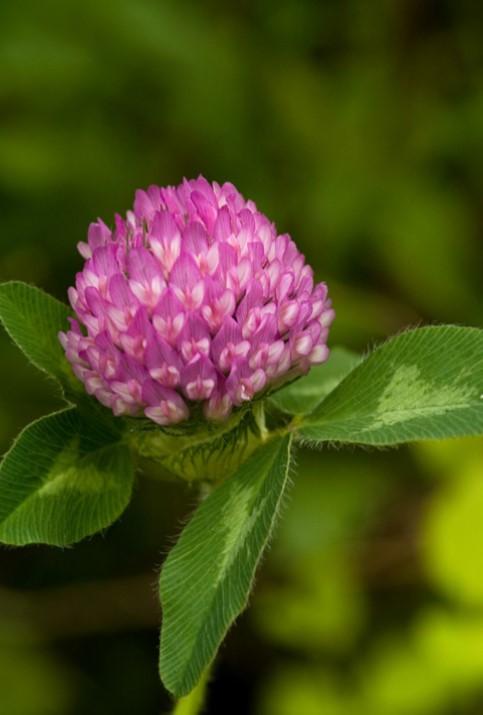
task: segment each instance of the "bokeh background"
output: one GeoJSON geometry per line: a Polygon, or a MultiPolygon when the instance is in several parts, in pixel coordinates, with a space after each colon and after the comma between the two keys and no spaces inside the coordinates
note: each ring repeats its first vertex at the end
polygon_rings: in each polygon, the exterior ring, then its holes
{"type": "MultiPolygon", "coordinates": [[[[337,313],[331,341],[359,351],[412,323],[453,322],[483,326],[482,266],[483,93],[481,4],[470,0],[403,0],[368,2],[325,0],[241,0],[237,3],[141,0],[23,1],[0,3],[0,278],[30,281],[62,298],[82,262],[74,249],[92,219],[128,209],[136,187],[177,182],[185,175],[232,181],[300,244],[320,278],[329,282],[337,313]]],[[[396,451],[343,450],[298,454],[300,470],[275,541],[259,575],[251,606],[223,645],[207,713],[270,715],[477,715],[483,712],[483,441],[469,440],[415,445],[396,451]]],[[[109,532],[62,552],[40,547],[0,552],[0,713],[7,715],[152,715],[170,711],[169,699],[159,686],[156,663],[158,610],[155,593],[157,570],[196,497],[184,485],[162,483],[149,471],[140,476],[132,506],[109,532]]],[[[0,335],[0,451],[4,451],[22,425],[58,406],[49,383],[0,335]]]]}

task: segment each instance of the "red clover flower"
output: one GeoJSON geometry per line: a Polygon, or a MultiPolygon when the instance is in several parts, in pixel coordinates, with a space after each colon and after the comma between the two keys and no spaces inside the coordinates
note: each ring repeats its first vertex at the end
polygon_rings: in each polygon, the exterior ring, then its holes
{"type": "Polygon", "coordinates": [[[278,383],[307,372],[311,365],[324,362],[328,358],[327,334],[334,315],[324,282],[314,285],[313,271],[288,234],[278,235],[275,226],[230,183],[220,185],[200,177],[171,188],[153,186],[136,192],[133,211],[128,211],[125,220],[117,214],[112,232],[101,219],[90,225],[87,242],[77,246],[86,263],[77,275],[75,287],[69,288],[69,299],[77,317],[60,339],[74,371],[87,390],[117,415],[144,415],[163,426],[187,420],[195,403],[201,403],[207,420],[223,420],[238,406],[278,383]]]}

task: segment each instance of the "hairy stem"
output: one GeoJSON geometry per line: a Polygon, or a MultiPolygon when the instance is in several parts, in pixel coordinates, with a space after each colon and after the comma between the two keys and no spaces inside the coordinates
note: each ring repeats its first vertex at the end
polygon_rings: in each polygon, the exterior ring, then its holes
{"type": "Polygon", "coordinates": [[[203,711],[207,690],[207,686],[209,678],[209,668],[203,674],[195,688],[186,696],[182,697],[177,703],[173,712],[173,715],[200,715],[203,711]]]}

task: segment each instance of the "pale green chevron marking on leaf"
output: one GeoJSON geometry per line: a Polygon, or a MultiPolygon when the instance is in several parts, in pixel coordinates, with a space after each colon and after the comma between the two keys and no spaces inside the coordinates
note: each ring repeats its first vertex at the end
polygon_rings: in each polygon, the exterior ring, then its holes
{"type": "Polygon", "coordinates": [[[456,405],[471,398],[472,389],[463,383],[459,386],[454,387],[450,385],[435,387],[433,383],[427,382],[420,378],[420,369],[415,365],[402,366],[397,369],[384,391],[376,408],[374,422],[365,429],[369,431],[377,427],[390,426],[407,420],[408,410],[419,411],[428,416],[431,412],[437,414],[449,404],[456,405]],[[430,406],[422,407],[423,400],[430,402],[430,406]],[[401,406],[395,408],[395,404],[401,406]]]}
{"type": "MultiPolygon", "coordinates": [[[[80,443],[79,436],[75,435],[73,439],[59,455],[53,464],[44,483],[37,491],[36,496],[56,495],[67,489],[74,489],[81,495],[96,495],[99,491],[99,471],[91,468],[92,458],[92,452],[79,459],[79,451],[80,443]]],[[[113,471],[106,471],[102,477],[103,490],[108,491],[117,488],[117,477],[113,471]]],[[[104,451],[109,452],[113,449],[113,444],[97,449],[95,453],[98,462],[104,451]]]]}
{"type": "Polygon", "coordinates": [[[168,557],[161,573],[160,592],[163,611],[163,623],[161,639],[160,670],[164,684],[178,698],[191,690],[214,657],[217,649],[231,624],[247,604],[256,569],[272,531],[288,479],[290,438],[273,438],[258,449],[200,505],[168,557]]]}
{"type": "Polygon", "coordinates": [[[41,419],[33,423],[22,432],[0,466],[0,542],[15,545],[42,543],[62,546],[71,544],[108,526],[123,512],[129,501],[133,482],[133,467],[130,451],[119,442],[118,434],[105,430],[98,422],[93,428],[82,418],[76,409],[69,409],[41,419]]]}
{"type": "MultiPolygon", "coordinates": [[[[420,398],[428,389],[428,385],[420,377],[421,373],[417,365],[401,365],[401,367],[397,368],[383,392],[378,402],[376,409],[376,414],[381,416],[382,420],[387,419],[389,424],[391,419],[391,410],[393,410],[394,404],[403,404],[407,407],[411,406],[417,409],[420,398]]],[[[399,421],[397,416],[394,421],[399,421]]]]}
{"type": "Polygon", "coordinates": [[[259,485],[255,479],[251,485],[247,485],[245,489],[234,489],[223,509],[221,519],[222,525],[225,529],[224,547],[220,558],[218,584],[223,578],[237,554],[237,545],[244,542],[247,536],[252,530],[264,508],[269,495],[261,498],[257,504],[256,495],[259,485]]]}
{"type": "Polygon", "coordinates": [[[360,356],[343,348],[333,348],[327,363],[312,367],[308,374],[298,379],[274,393],[270,397],[270,402],[285,412],[292,414],[306,414],[312,411],[339,383],[361,360],[360,356]]]}
{"type": "Polygon", "coordinates": [[[351,372],[346,377],[301,424],[300,435],[310,443],[333,441],[380,445],[389,445],[415,440],[483,434],[483,330],[450,326],[437,326],[411,330],[390,340],[378,348],[351,372]]]}
{"type": "Polygon", "coordinates": [[[11,338],[34,365],[62,382],[74,381],[73,375],[58,338],[58,332],[68,328],[67,319],[71,312],[68,306],[39,289],[21,282],[12,281],[0,285],[0,319],[11,338]]]}

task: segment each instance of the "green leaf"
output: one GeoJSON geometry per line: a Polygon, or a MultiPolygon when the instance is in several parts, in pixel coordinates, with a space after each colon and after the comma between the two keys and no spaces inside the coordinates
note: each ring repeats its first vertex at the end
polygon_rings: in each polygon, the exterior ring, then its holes
{"type": "Polygon", "coordinates": [[[334,348],[331,352],[329,359],[326,363],[312,368],[309,373],[281,389],[270,397],[270,401],[283,411],[292,414],[306,414],[311,412],[339,383],[357,364],[361,359],[357,354],[342,348],[334,348]]]}
{"type": "Polygon", "coordinates": [[[84,421],[76,409],[72,408],[43,418],[33,423],[22,432],[0,466],[0,541],[12,545],[39,543],[62,546],[69,545],[110,525],[123,511],[129,502],[133,483],[133,466],[129,449],[120,443],[118,434],[105,430],[98,422],[92,427],[84,421]]]}
{"type": "Polygon", "coordinates": [[[229,627],[246,605],[258,563],[270,537],[288,479],[290,438],[275,438],[255,451],[248,460],[201,504],[168,557],[161,573],[160,589],[163,612],[163,624],[161,640],[160,669],[162,679],[167,688],[177,697],[187,694],[196,684],[205,669],[209,665],[229,627]]]}
{"type": "Polygon", "coordinates": [[[62,382],[72,378],[72,372],[68,364],[58,338],[58,332],[68,327],[67,319],[70,314],[69,307],[37,288],[21,282],[8,282],[0,285],[0,320],[12,339],[36,367],[44,371],[62,382]]]}
{"type": "Polygon", "coordinates": [[[390,340],[378,348],[348,375],[302,423],[299,434],[310,443],[330,441],[378,445],[392,445],[409,441],[483,434],[483,329],[450,326],[434,326],[409,331],[390,340]]]}

